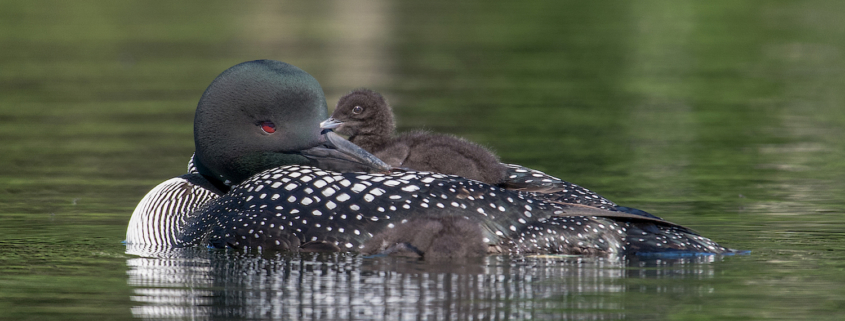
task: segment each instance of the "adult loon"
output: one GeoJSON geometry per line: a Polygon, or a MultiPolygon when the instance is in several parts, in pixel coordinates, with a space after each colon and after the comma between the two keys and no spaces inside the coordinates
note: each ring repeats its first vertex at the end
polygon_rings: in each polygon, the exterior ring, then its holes
{"type": "Polygon", "coordinates": [[[505,179],[506,168],[493,153],[481,146],[454,136],[436,134],[423,131],[414,131],[394,137],[395,123],[392,109],[382,95],[374,91],[366,89],[357,89],[340,98],[331,117],[320,124],[323,129],[331,129],[340,134],[349,136],[349,140],[392,166],[421,171],[428,171],[454,175],[477,180],[493,185],[501,183],[505,179]]]}
{"type": "MultiPolygon", "coordinates": [[[[370,240],[383,240],[374,252],[389,251],[395,243],[406,243],[391,232],[395,229],[412,230],[418,220],[455,226],[444,231],[474,230],[482,240],[447,250],[446,257],[475,252],[476,244],[483,244],[489,253],[551,253],[617,256],[644,252],[727,253],[732,251],[687,229],[637,210],[620,207],[586,189],[517,165],[509,165],[507,178],[512,190],[456,176],[425,172],[406,171],[390,172],[391,168],[360,149],[330,132],[321,131],[320,122],[328,117],[325,98],[318,82],[306,72],[286,63],[269,60],[258,60],[239,64],[225,71],[212,82],[199,101],[194,126],[196,172],[169,180],[156,187],[145,196],[134,211],[127,230],[127,244],[160,247],[210,246],[224,248],[294,251],[362,251],[370,240]]],[[[415,248],[438,248],[411,244],[415,248]]]]}

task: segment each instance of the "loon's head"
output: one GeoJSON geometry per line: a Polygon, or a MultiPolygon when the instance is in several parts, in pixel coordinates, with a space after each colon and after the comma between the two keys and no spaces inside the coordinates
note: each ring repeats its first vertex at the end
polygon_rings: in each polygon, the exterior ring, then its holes
{"type": "Polygon", "coordinates": [[[311,165],[330,170],[347,171],[382,171],[390,169],[368,153],[347,142],[340,140],[332,132],[323,132],[319,123],[327,117],[326,101],[321,86],[312,76],[300,69],[287,63],[270,60],[257,60],[239,64],[224,71],[212,82],[201,97],[195,114],[194,135],[196,149],[195,162],[200,174],[227,184],[236,184],[263,170],[284,165],[311,165]]]}
{"type": "Polygon", "coordinates": [[[340,98],[331,117],[320,124],[324,129],[333,129],[338,133],[352,137],[360,135],[371,135],[385,137],[391,136],[395,130],[395,123],[392,109],[383,96],[377,92],[367,89],[357,89],[340,98]]]}

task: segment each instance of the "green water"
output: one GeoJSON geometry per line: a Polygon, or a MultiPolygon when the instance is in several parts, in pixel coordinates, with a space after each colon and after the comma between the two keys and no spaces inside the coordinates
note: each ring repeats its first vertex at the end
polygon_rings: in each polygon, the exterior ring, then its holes
{"type": "Polygon", "coordinates": [[[776,319],[835,320],[845,318],[845,105],[845,2],[837,1],[424,1],[210,2],[0,1],[0,320],[173,318],[182,319],[594,319],[717,320],[776,319]],[[168,258],[147,258],[129,254],[121,243],[131,211],[145,193],[161,181],[182,174],[193,149],[191,120],[199,95],[219,72],[239,62],[261,58],[284,60],[309,72],[322,83],[330,105],[351,88],[369,87],[384,93],[394,105],[401,130],[423,128],[460,135],[493,148],[505,162],[526,165],[591,189],[620,204],[639,208],[692,228],[728,247],[752,250],[749,256],[661,261],[608,262],[583,258],[490,258],[444,266],[401,260],[374,260],[351,255],[317,256],[254,256],[198,250],[168,258]]]}

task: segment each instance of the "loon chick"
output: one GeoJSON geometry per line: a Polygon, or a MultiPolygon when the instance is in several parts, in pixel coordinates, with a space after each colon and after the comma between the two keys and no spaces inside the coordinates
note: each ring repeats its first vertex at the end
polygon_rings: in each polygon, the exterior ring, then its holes
{"type": "Polygon", "coordinates": [[[463,217],[448,216],[450,217],[421,217],[412,219],[375,235],[364,243],[361,253],[368,255],[384,255],[418,257],[437,260],[470,257],[480,257],[487,254],[488,247],[483,241],[483,234],[479,224],[463,217]]]}
{"type": "Polygon", "coordinates": [[[506,168],[493,153],[481,146],[458,137],[421,131],[410,132],[394,137],[395,124],[392,108],[381,94],[368,89],[357,89],[340,98],[332,116],[320,125],[325,129],[334,129],[337,133],[349,136],[349,141],[365,149],[392,166],[421,171],[429,171],[460,176],[484,182],[493,185],[501,183],[505,176],[506,168]]]}
{"type": "MultiPolygon", "coordinates": [[[[727,253],[731,251],[683,227],[630,210],[621,210],[614,204],[578,186],[519,167],[511,167],[530,185],[531,176],[547,183],[548,191],[511,190],[456,176],[427,172],[389,173],[389,167],[349,142],[321,129],[319,123],[328,117],[324,95],[318,82],[299,68],[277,61],[260,60],[239,64],[225,71],[213,81],[201,98],[197,108],[194,127],[196,173],[169,180],[156,187],[142,199],[132,216],[127,232],[127,243],[131,245],[171,247],[199,246],[286,251],[362,251],[374,237],[380,237],[385,246],[382,251],[401,243],[408,243],[425,255],[473,255],[476,241],[466,241],[443,251],[431,247],[434,243],[402,239],[391,229],[410,230],[416,219],[426,218],[427,224],[444,223],[453,224],[435,238],[454,239],[468,226],[479,233],[483,244],[494,253],[551,253],[620,256],[644,252],[727,253]]],[[[427,227],[428,233],[435,233],[436,227],[427,227]]]]}

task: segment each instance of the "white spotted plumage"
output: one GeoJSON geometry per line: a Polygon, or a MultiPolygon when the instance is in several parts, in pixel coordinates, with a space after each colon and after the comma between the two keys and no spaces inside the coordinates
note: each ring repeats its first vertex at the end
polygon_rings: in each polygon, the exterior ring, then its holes
{"type": "MultiPolygon", "coordinates": [[[[534,200],[535,194],[510,191],[465,179],[423,172],[409,172],[393,175],[369,175],[316,171],[306,166],[286,166],[269,170],[236,186],[219,201],[211,202],[210,209],[192,221],[195,229],[181,235],[177,232],[185,226],[171,223],[154,233],[138,233],[139,229],[132,229],[127,234],[127,241],[168,245],[197,243],[208,232],[201,227],[211,224],[223,227],[228,232],[213,237],[230,240],[226,244],[237,246],[283,247],[286,243],[277,239],[283,235],[289,235],[302,241],[326,241],[349,249],[359,248],[363,242],[381,229],[388,228],[417,215],[462,215],[484,226],[486,244],[498,244],[515,252],[620,253],[632,242],[653,242],[659,247],[667,247],[682,241],[684,246],[713,251],[723,249],[708,239],[699,237],[693,243],[687,235],[667,232],[668,236],[654,237],[650,235],[630,240],[626,239],[626,226],[607,218],[554,216],[566,213],[555,204],[534,200]],[[298,216],[303,209],[314,221],[298,216]],[[500,213],[499,217],[488,214],[486,207],[500,213]],[[520,207],[508,212],[515,205],[520,207]],[[146,235],[143,241],[138,235],[146,235]]],[[[142,209],[151,206],[142,202],[137,211],[155,212],[142,209]]],[[[200,206],[191,205],[187,213],[200,206]]],[[[166,195],[159,190],[151,195],[166,195]]],[[[169,181],[163,187],[175,184],[169,181]]]]}

